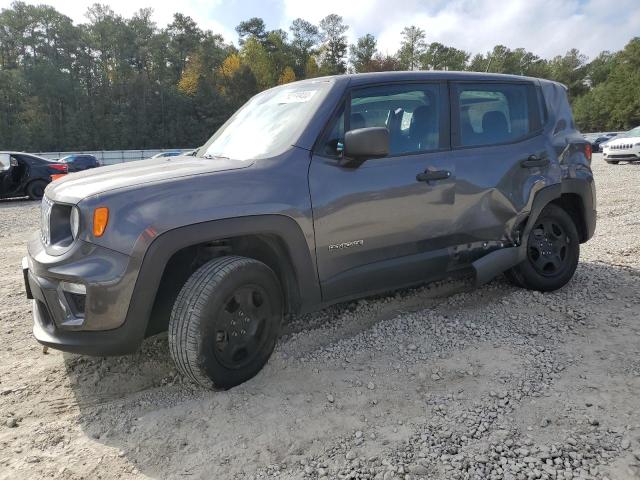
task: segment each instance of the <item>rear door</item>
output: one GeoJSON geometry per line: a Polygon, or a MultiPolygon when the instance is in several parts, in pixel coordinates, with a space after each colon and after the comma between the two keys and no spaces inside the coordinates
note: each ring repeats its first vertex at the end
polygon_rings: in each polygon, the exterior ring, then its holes
{"type": "Polygon", "coordinates": [[[542,133],[542,119],[545,114],[538,86],[533,82],[498,83],[494,82],[451,82],[451,89],[453,154],[456,172],[456,205],[454,219],[458,245],[461,250],[493,247],[505,241],[511,242],[513,229],[526,217],[535,194],[539,189],[556,182],[560,174],[553,147],[542,133]]]}
{"type": "Polygon", "coordinates": [[[455,168],[449,149],[449,108],[446,82],[383,85],[354,89],[342,103],[315,150],[310,167],[309,178],[314,221],[318,270],[325,300],[329,300],[384,290],[429,279],[432,274],[441,274],[447,267],[446,247],[450,240],[455,192],[455,168]],[[386,127],[390,134],[390,154],[384,158],[370,159],[358,165],[349,164],[342,156],[341,150],[345,131],[368,127],[386,127]]]}

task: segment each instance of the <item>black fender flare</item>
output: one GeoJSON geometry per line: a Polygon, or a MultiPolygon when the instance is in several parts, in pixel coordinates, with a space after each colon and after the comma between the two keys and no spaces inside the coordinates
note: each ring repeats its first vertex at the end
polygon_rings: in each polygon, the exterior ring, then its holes
{"type": "Polygon", "coordinates": [[[596,221],[595,200],[595,189],[592,177],[585,178],[565,179],[560,183],[550,185],[542,188],[535,194],[530,210],[519,237],[520,241],[519,245],[496,250],[473,262],[472,266],[475,272],[475,282],[478,286],[486,283],[498,275],[520,263],[526,259],[526,245],[527,239],[538,217],[546,206],[556,200],[561,199],[563,194],[575,194],[579,196],[582,202],[582,213],[586,231],[586,240],[592,237],[595,230],[596,221]]]}
{"type": "Polygon", "coordinates": [[[124,325],[135,324],[135,329],[141,341],[149,321],[158,288],[166,266],[170,258],[177,252],[188,247],[212,241],[249,235],[273,235],[283,242],[292,265],[300,294],[300,311],[305,312],[321,302],[321,293],[315,263],[308,243],[298,223],[290,217],[277,214],[268,214],[216,220],[175,228],[154,237],[150,236],[147,231],[137,240],[132,256],[140,258],[140,266],[124,325]]]}

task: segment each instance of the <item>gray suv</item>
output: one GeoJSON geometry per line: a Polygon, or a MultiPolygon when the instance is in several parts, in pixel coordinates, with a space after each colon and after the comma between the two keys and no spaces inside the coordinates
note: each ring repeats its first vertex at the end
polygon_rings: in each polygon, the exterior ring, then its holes
{"type": "Polygon", "coordinates": [[[235,113],[195,155],[147,160],[77,173],[48,186],[42,204],[42,230],[30,241],[23,267],[28,298],[33,298],[34,334],[39,342],[53,348],[90,355],[118,355],[134,352],[146,337],[167,329],[170,353],[182,374],[207,387],[230,388],[256,375],[272,353],[284,316],[318,309],[334,303],[428,282],[465,270],[474,273],[478,285],[502,273],[517,286],[542,291],[556,290],[571,280],[578,263],[580,244],[592,237],[595,227],[595,189],[591,168],[591,145],[576,131],[563,85],[534,78],[488,74],[441,72],[397,72],[328,77],[293,83],[261,92],[235,113]]]}

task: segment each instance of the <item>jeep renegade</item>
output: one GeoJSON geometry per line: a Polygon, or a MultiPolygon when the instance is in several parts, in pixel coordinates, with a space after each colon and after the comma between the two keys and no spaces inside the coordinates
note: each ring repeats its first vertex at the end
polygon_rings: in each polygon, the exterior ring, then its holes
{"type": "Polygon", "coordinates": [[[145,160],[73,174],[48,186],[42,202],[41,231],[30,241],[23,265],[27,296],[33,299],[34,335],[39,342],[53,348],[90,355],[117,355],[135,352],[145,337],[167,329],[170,353],[182,374],[207,387],[229,388],[255,376],[272,353],[284,315],[311,311],[330,304],[432,281],[465,270],[473,273],[479,285],[502,273],[517,286],[542,291],[557,290],[570,280],[578,264],[580,244],[592,237],[595,227],[595,188],[591,167],[591,146],[576,130],[564,86],[551,81],[508,75],[446,72],[395,72],[337,76],[296,82],[268,90],[253,97],[228,120],[195,155],[145,160]]]}

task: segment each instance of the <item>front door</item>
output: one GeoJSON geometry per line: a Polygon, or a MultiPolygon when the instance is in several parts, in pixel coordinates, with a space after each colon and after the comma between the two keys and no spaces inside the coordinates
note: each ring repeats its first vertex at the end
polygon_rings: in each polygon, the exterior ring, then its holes
{"type": "Polygon", "coordinates": [[[441,275],[448,265],[447,247],[452,233],[452,213],[455,197],[455,168],[449,148],[449,109],[446,83],[406,83],[368,87],[353,90],[335,116],[313,154],[309,175],[310,189],[313,211],[318,269],[325,301],[335,300],[417,283],[441,275]],[[370,159],[356,166],[342,158],[341,149],[344,133],[352,129],[381,126],[389,129],[390,153],[384,158],[370,159]]]}

